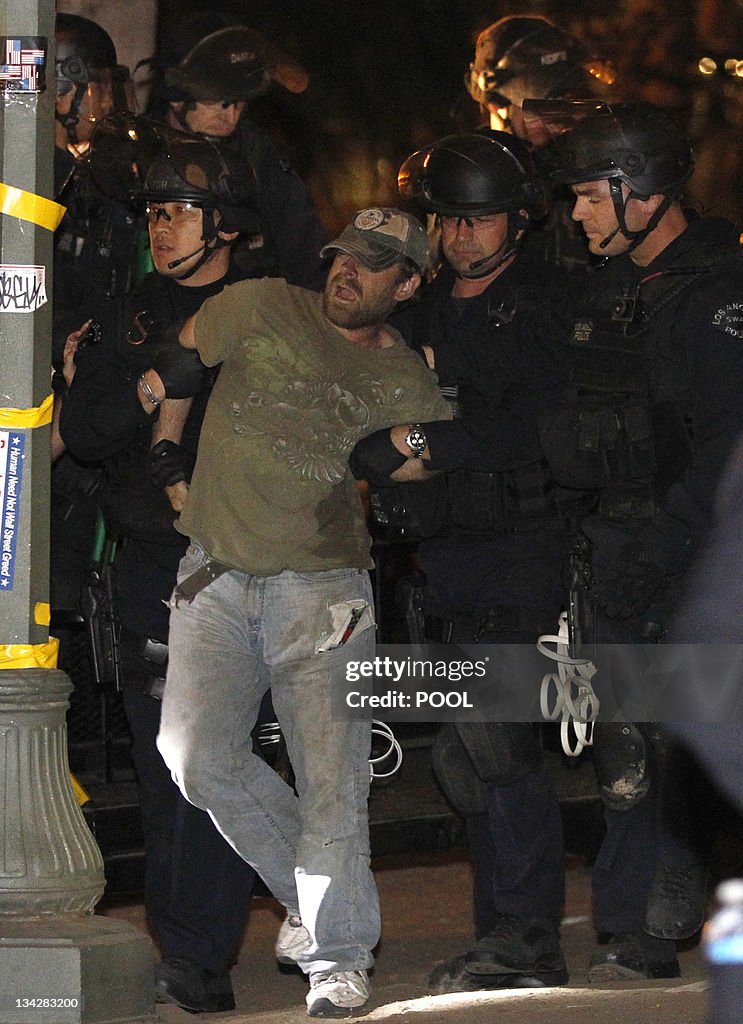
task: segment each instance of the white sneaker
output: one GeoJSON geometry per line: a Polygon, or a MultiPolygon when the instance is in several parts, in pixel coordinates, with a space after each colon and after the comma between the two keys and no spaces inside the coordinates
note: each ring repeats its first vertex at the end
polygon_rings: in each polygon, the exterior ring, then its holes
{"type": "Polygon", "coordinates": [[[307,929],[303,926],[299,915],[293,914],[288,914],[281,926],[275,946],[276,956],[279,963],[290,965],[296,965],[299,956],[311,946],[311,939],[307,929]]]}
{"type": "Polygon", "coordinates": [[[350,1016],[351,1010],[364,1005],[369,1000],[370,990],[367,971],[341,971],[332,973],[319,972],[311,975],[310,982],[311,988],[306,998],[309,1016],[336,1018],[350,1016]]]}

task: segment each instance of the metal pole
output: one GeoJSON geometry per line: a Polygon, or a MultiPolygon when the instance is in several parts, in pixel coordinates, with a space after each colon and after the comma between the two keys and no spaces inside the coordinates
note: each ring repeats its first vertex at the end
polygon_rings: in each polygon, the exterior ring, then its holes
{"type": "Polygon", "coordinates": [[[0,1024],[92,1024],[153,1021],[152,948],[147,936],[128,925],[91,914],[105,886],[101,855],[73,795],[67,760],[65,713],[72,684],[56,667],[56,643],[49,636],[49,578],[51,301],[53,233],[64,211],[53,202],[54,0],[5,0],[0,10],[0,671],[0,1024]]]}

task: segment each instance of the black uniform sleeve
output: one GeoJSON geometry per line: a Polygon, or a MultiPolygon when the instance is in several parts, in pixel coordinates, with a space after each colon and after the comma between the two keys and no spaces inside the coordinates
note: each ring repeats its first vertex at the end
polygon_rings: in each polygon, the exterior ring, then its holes
{"type": "Polygon", "coordinates": [[[426,426],[426,433],[431,453],[430,468],[443,471],[461,468],[490,472],[504,471],[533,463],[543,456],[536,423],[537,412],[549,401],[549,396],[536,393],[525,397],[514,407],[503,406],[493,410],[490,416],[471,416],[450,422],[440,421],[426,426]]]}
{"type": "Polygon", "coordinates": [[[488,472],[504,471],[533,463],[543,457],[538,425],[541,416],[562,400],[565,380],[557,359],[557,345],[528,322],[520,336],[500,345],[498,338],[491,340],[491,347],[498,350],[497,356],[491,354],[487,363],[473,366],[462,360],[455,344],[436,349],[436,371],[443,389],[449,381],[458,382],[459,419],[432,424],[427,433],[431,455],[431,468],[441,470],[464,468],[488,472]]]}
{"type": "Polygon", "coordinates": [[[131,376],[123,362],[115,353],[103,348],[84,350],[78,353],[76,374],[70,387],[63,400],[60,417],[60,434],[69,451],[81,461],[100,461],[118,453],[126,447],[141,427],[153,421],[141,405],[136,390],[136,379],[131,376]]]}
{"type": "Polygon", "coordinates": [[[736,439],[743,429],[743,329],[735,309],[743,303],[743,273],[722,275],[712,288],[707,282],[690,294],[681,307],[676,321],[680,345],[684,348],[693,389],[690,396],[689,419],[692,438],[690,462],[680,476],[668,488],[656,517],[644,532],[643,541],[658,563],[669,571],[683,571],[709,528],[715,493],[725,465],[736,439]]]}

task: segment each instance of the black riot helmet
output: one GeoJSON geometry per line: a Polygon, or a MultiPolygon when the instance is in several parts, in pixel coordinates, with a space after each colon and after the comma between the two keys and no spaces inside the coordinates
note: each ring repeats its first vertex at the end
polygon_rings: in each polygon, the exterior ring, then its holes
{"type": "Polygon", "coordinates": [[[252,169],[237,155],[224,151],[209,141],[194,136],[179,136],[170,138],[150,162],[143,184],[131,193],[136,202],[165,204],[171,202],[187,203],[202,210],[202,249],[170,265],[171,269],[201,252],[199,260],[178,278],[182,281],[194,275],[210,258],[215,250],[231,243],[219,234],[245,231],[254,233],[259,229],[255,203],[255,178],[252,169]],[[221,215],[217,221],[215,210],[221,215]]]}
{"type": "Polygon", "coordinates": [[[115,46],[109,34],[100,26],[89,19],[74,14],[60,13],[56,15],[55,30],[57,97],[63,97],[75,90],[69,111],[64,114],[57,113],[57,118],[64,126],[72,142],[77,142],[77,126],[81,120],[96,124],[105,116],[113,112],[134,109],[133,96],[128,68],[118,64],[115,46]]]}
{"type": "Polygon", "coordinates": [[[632,249],[653,230],[672,202],[678,199],[693,170],[694,164],[692,149],[681,125],[671,113],[648,103],[629,103],[611,104],[587,101],[538,102],[529,100],[524,106],[527,119],[537,117],[556,140],[551,153],[553,167],[550,176],[556,183],[573,184],[603,180],[608,180],[620,232],[632,241],[632,249]],[[644,200],[659,193],[665,197],[648,225],[639,232],[628,231],[626,224],[626,205],[632,199],[644,200]],[[629,190],[625,197],[622,184],[629,190]]]}
{"type": "Polygon", "coordinates": [[[159,60],[166,98],[172,102],[191,101],[234,103],[248,100],[266,91],[273,80],[292,92],[301,93],[307,88],[308,78],[305,70],[257,31],[236,22],[223,11],[200,11],[177,23],[164,39],[159,60]]]}
{"type": "Polygon", "coordinates": [[[403,163],[398,175],[398,189],[402,197],[420,203],[427,211],[446,216],[464,217],[525,210],[535,219],[545,215],[547,207],[547,195],[545,186],[538,174],[528,147],[519,139],[507,133],[488,129],[482,129],[475,132],[448,136],[413,154],[403,163]]]}
{"type": "Polygon", "coordinates": [[[559,136],[559,168],[553,176],[559,181],[569,184],[606,179],[617,179],[625,183],[636,197],[647,198],[654,194],[679,194],[693,169],[692,150],[681,125],[671,113],[647,103],[626,103],[614,104],[577,102],[545,105],[527,104],[530,111],[543,109],[547,115],[575,112],[572,128],[563,117],[563,128],[570,129],[559,136]]]}
{"type": "Polygon", "coordinates": [[[488,276],[515,254],[519,240],[530,218],[541,218],[547,211],[547,188],[537,173],[528,147],[518,138],[507,133],[489,129],[480,129],[476,132],[447,136],[425,149],[415,152],[403,163],[398,175],[398,190],[403,198],[417,202],[427,211],[439,216],[459,218],[472,226],[472,219],[502,213],[508,216],[506,239],[501,249],[485,259],[476,261],[470,267],[468,276],[475,278],[488,276]]]}
{"type": "Polygon", "coordinates": [[[508,107],[513,104],[521,106],[524,99],[590,95],[592,86],[597,80],[609,85],[615,78],[610,63],[592,56],[584,44],[543,17],[511,15],[500,19],[483,30],[477,38],[475,56],[464,81],[472,98],[482,106],[508,107]]]}
{"type": "Polygon", "coordinates": [[[206,213],[216,210],[222,215],[219,224],[215,225],[213,216],[205,219],[205,240],[215,237],[218,230],[227,232],[256,230],[257,221],[255,197],[256,191],[255,175],[251,167],[235,153],[221,148],[209,141],[184,134],[170,137],[150,163],[143,184],[132,191],[132,198],[143,203],[185,202],[203,209],[206,213]]]}

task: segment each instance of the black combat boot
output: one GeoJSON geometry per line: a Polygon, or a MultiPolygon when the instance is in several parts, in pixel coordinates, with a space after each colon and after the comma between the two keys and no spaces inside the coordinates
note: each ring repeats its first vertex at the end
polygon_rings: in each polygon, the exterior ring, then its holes
{"type": "Polygon", "coordinates": [[[559,942],[558,925],[550,919],[524,918],[499,913],[495,928],[478,942],[475,948],[467,953],[465,965],[468,973],[477,977],[485,976],[490,980],[496,978],[501,979],[501,987],[541,987],[565,985],[568,979],[568,973],[559,942]]]}
{"type": "Polygon", "coordinates": [[[680,977],[680,967],[676,954],[675,944],[670,941],[649,936],[644,933],[616,933],[604,936],[604,940],[599,946],[590,961],[588,975],[589,982],[629,981],[636,980],[674,978],[680,977]]]}
{"type": "Polygon", "coordinates": [[[222,1012],[235,1009],[235,1001],[229,972],[213,972],[185,958],[179,957],[165,957],[155,968],[155,997],[157,1002],[174,1004],[191,1013],[212,1012],[222,1012]]]}

